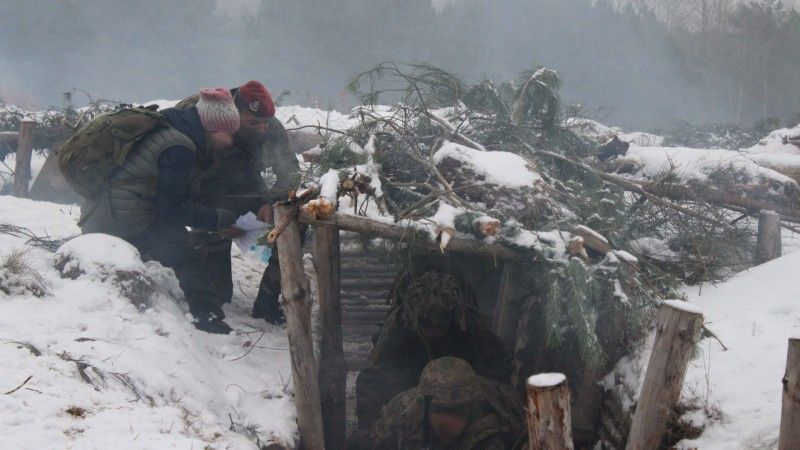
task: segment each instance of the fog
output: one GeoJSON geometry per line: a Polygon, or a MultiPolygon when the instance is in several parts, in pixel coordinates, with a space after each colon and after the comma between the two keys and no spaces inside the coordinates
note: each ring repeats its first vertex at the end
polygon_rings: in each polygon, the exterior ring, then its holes
{"type": "Polygon", "coordinates": [[[700,76],[665,20],[653,14],[603,6],[587,0],[395,0],[192,0],[156,1],[0,0],[0,99],[32,107],[61,106],[63,93],[75,87],[95,97],[136,103],[159,98],[177,99],[209,86],[234,86],[250,79],[262,80],[276,97],[286,89],[292,93],[283,102],[346,109],[357,100],[344,94],[344,86],[354,74],[386,60],[431,62],[473,81],[486,77],[499,80],[510,79],[531,66],[546,65],[562,74],[564,103],[584,103],[589,114],[615,125],[639,129],[661,128],[675,121],[703,122],[758,119],[766,115],[787,116],[798,109],[800,93],[763,92],[764,105],[747,103],[758,95],[739,94],[737,103],[726,93],[736,86],[731,75],[700,76]]]}

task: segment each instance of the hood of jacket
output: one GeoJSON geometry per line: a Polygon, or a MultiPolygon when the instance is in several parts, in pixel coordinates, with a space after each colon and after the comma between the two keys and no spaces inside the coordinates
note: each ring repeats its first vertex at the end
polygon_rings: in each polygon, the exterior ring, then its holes
{"type": "Polygon", "coordinates": [[[199,151],[207,150],[206,134],[199,117],[196,107],[192,106],[185,109],[169,108],[161,111],[169,124],[174,128],[188,137],[194,144],[199,151]]]}

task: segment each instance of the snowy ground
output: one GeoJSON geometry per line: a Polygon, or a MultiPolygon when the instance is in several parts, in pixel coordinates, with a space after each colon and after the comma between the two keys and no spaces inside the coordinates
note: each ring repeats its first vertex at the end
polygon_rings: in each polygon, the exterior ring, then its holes
{"type": "MultiPolygon", "coordinates": [[[[0,449],[91,449],[232,448],[240,449],[257,448],[255,441],[295,441],[296,425],[287,383],[291,376],[285,332],[248,316],[262,270],[261,264],[236,257],[236,285],[234,303],[225,307],[229,322],[238,332],[225,337],[196,331],[187,320],[182,305],[167,296],[158,300],[154,307],[140,312],[113,283],[91,272],[74,279],[63,279],[54,267],[54,253],[25,245],[25,239],[0,233],[0,259],[16,249],[28,249],[25,259],[42,275],[50,294],[43,297],[0,294],[0,360],[4,361],[0,377],[0,449]],[[21,343],[29,344],[42,353],[38,356],[21,343]],[[144,399],[136,400],[136,389],[144,399]],[[99,386],[94,388],[83,376],[99,386]],[[135,389],[124,386],[127,380],[135,389]]],[[[37,234],[60,238],[77,234],[77,208],[0,196],[1,222],[25,227],[37,234]]],[[[157,265],[147,265],[148,274],[167,274],[160,282],[166,290],[176,287],[170,272],[157,265]]],[[[133,255],[118,268],[144,267],[133,255]]],[[[101,262],[105,256],[83,244],[82,249],[101,262]]],[[[123,254],[134,249],[120,248],[123,254]]]]}
{"type": "MultiPolygon", "coordinates": [[[[686,449],[697,448],[705,450],[762,449],[776,448],[782,397],[782,379],[784,375],[788,338],[800,336],[800,285],[795,277],[800,269],[800,236],[786,234],[783,239],[785,256],[741,273],[720,286],[686,290],[689,300],[703,310],[707,325],[727,347],[727,352],[716,340],[709,338],[700,342],[697,357],[691,361],[684,387],[684,397],[700,398],[703,407],[713,414],[718,410],[722,415],[721,420],[713,420],[699,439],[682,442],[680,448],[686,449]]],[[[701,413],[695,413],[695,420],[708,422],[701,413]]]]}
{"type": "MultiPolygon", "coordinates": [[[[716,286],[691,287],[684,290],[689,302],[700,307],[704,314],[705,324],[720,339],[707,338],[700,341],[696,354],[690,362],[682,393],[682,402],[697,408],[684,415],[684,420],[705,429],[698,439],[680,441],[678,448],[684,450],[757,450],[776,449],[781,406],[782,388],[788,338],[800,336],[800,287],[795,278],[800,268],[800,236],[786,231],[783,237],[783,257],[738,274],[726,282],[716,286]],[[719,340],[729,349],[724,350],[719,340]]],[[[633,361],[622,360],[617,368],[617,375],[622,377],[627,385],[640,386],[652,344],[652,337],[633,361]]]]}

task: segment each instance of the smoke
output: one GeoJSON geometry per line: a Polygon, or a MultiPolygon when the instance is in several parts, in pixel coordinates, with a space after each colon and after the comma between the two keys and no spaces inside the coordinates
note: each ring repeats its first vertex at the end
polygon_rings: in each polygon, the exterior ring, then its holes
{"type": "Polygon", "coordinates": [[[266,0],[175,0],[171,1],[7,0],[0,3],[0,97],[33,99],[38,106],[61,105],[62,93],[76,86],[95,97],[137,102],[160,98],[177,99],[209,86],[235,86],[253,78],[264,82],[275,96],[289,89],[288,102],[347,108],[356,100],[343,94],[345,84],[355,74],[385,60],[431,62],[474,81],[482,78],[509,79],[534,65],[546,65],[558,71],[564,81],[563,98],[566,103],[580,102],[610,124],[642,129],[664,126],[677,119],[693,122],[729,120],[734,116],[726,103],[698,88],[683,67],[664,23],[655,17],[595,5],[589,0],[432,0],[266,0]]]}

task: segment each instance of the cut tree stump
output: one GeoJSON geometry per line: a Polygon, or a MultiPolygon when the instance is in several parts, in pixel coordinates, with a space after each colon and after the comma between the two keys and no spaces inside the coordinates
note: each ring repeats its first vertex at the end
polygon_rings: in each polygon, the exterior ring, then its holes
{"type": "Polygon", "coordinates": [[[27,197],[31,178],[31,160],[32,154],[33,132],[35,125],[34,121],[25,119],[21,123],[16,154],[16,160],[14,176],[14,195],[18,197],[27,197]]]}
{"type": "Polygon", "coordinates": [[[789,338],[787,357],[786,370],[783,380],[783,389],[782,406],[778,450],[793,450],[800,449],[800,338],[789,338]]]}
{"type": "Polygon", "coordinates": [[[302,448],[306,450],[321,450],[325,448],[319,384],[317,366],[314,353],[311,331],[311,305],[309,299],[310,287],[304,271],[302,250],[299,227],[296,219],[291,217],[292,213],[291,208],[278,205],[275,209],[276,215],[276,224],[286,220],[286,227],[277,239],[281,276],[281,291],[286,319],[298,426],[302,448]]]}
{"type": "Polygon", "coordinates": [[[571,433],[571,423],[570,394],[565,375],[558,373],[545,373],[532,376],[527,381],[529,446],[529,450],[573,450],[574,446],[571,433]]]}
{"type": "Polygon", "coordinates": [[[666,432],[668,422],[678,401],[693,347],[698,340],[703,323],[703,314],[693,306],[683,301],[671,300],[663,303],[659,310],[656,323],[656,333],[652,351],[647,367],[643,384],[633,419],[627,443],[626,450],[651,450],[658,449],[666,432]]]}
{"type": "Polygon", "coordinates": [[[762,210],[759,217],[758,232],[756,249],[755,264],[761,264],[772,260],[781,256],[781,219],[780,215],[770,210],[762,210]]]}
{"type": "Polygon", "coordinates": [[[319,377],[322,415],[324,428],[326,449],[344,449],[346,434],[346,378],[347,374],[342,343],[342,319],[340,261],[340,247],[339,230],[335,228],[319,226],[314,228],[313,245],[313,258],[318,284],[319,313],[321,318],[321,331],[319,377]]]}

